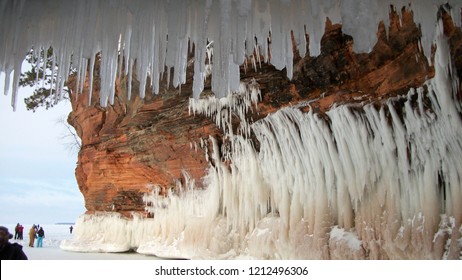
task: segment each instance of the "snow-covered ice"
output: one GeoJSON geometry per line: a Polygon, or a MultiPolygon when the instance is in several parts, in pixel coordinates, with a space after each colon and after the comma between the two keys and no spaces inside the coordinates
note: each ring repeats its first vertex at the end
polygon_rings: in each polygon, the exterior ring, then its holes
{"type": "MultiPolygon", "coordinates": [[[[71,234],[69,228],[71,224],[53,224],[41,225],[44,229],[45,233],[45,237],[43,240],[43,247],[36,247],[36,242],[34,243],[34,247],[29,247],[29,229],[33,226],[25,223],[24,228],[23,240],[15,239],[10,240],[11,243],[17,243],[23,246],[23,250],[26,254],[29,260],[148,260],[159,259],[154,256],[149,256],[133,252],[119,253],[87,253],[67,251],[60,248],[61,243],[66,240],[72,239],[74,233],[71,234]]],[[[14,234],[14,229],[15,225],[4,225],[9,229],[10,233],[14,234]]]]}

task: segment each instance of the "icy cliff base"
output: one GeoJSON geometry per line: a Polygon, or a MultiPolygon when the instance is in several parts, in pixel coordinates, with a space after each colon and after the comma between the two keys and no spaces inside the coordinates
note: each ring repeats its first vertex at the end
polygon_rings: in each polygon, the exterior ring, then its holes
{"type": "Polygon", "coordinates": [[[259,221],[255,229],[241,237],[239,233],[229,230],[223,217],[208,222],[204,217],[190,217],[190,220],[179,228],[175,228],[170,221],[162,225],[153,220],[139,219],[128,220],[116,214],[83,215],[77,222],[74,240],[64,240],[59,247],[65,250],[83,252],[123,252],[134,250],[141,254],[154,255],[164,258],[217,259],[462,259],[461,249],[462,245],[462,226],[456,226],[455,218],[442,215],[435,233],[429,234],[424,231],[424,219],[420,215],[406,222],[404,226],[389,225],[378,222],[369,227],[364,227],[361,238],[355,229],[347,229],[336,226],[323,228],[324,236],[321,238],[310,232],[308,222],[302,221],[290,231],[288,238],[280,239],[287,234],[281,231],[281,219],[272,215],[259,221]]]}

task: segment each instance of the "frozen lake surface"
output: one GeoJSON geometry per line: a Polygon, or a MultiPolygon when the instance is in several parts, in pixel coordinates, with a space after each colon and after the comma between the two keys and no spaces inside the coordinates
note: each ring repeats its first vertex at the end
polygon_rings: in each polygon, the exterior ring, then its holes
{"type": "MultiPolygon", "coordinates": [[[[153,260],[158,258],[133,252],[127,253],[91,253],[71,252],[63,250],[59,247],[62,240],[72,239],[72,235],[69,230],[70,224],[63,224],[41,225],[45,232],[45,237],[43,240],[43,247],[39,248],[35,247],[29,247],[29,231],[32,226],[31,224],[24,224],[24,229],[23,240],[17,240],[11,239],[10,242],[13,243],[15,242],[21,244],[29,260],[131,260],[129,259],[138,260],[153,260]]],[[[10,233],[14,234],[14,229],[15,225],[7,224],[9,225],[4,225],[9,228],[10,233]]]]}

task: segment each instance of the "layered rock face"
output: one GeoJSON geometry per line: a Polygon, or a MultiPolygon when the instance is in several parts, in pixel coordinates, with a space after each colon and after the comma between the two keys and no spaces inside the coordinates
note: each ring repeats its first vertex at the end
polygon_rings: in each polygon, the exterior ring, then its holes
{"type": "MultiPolygon", "coordinates": [[[[160,95],[154,95],[149,87],[143,100],[135,93],[129,101],[127,96],[128,78],[123,77],[117,81],[114,104],[104,108],[99,107],[99,82],[96,77],[93,87],[93,94],[89,102],[88,84],[83,94],[73,98],[72,103],[73,110],[68,119],[82,140],[82,147],[79,153],[76,174],[79,187],[85,198],[85,205],[89,213],[97,211],[115,211],[129,217],[132,212],[146,213],[143,197],[155,184],[164,193],[184,182],[183,170],[187,172],[196,183],[196,187],[202,187],[202,179],[211,163],[207,160],[209,151],[207,144],[210,135],[218,140],[220,146],[223,141],[223,133],[212,120],[200,115],[189,115],[188,104],[192,89],[192,77],[188,75],[187,82],[178,89],[168,88],[164,77],[160,95]]],[[[292,80],[287,79],[285,70],[279,71],[270,65],[263,63],[255,69],[241,67],[241,81],[256,80],[260,87],[262,99],[257,108],[247,114],[249,120],[256,121],[286,106],[304,101],[311,101],[310,105],[301,110],[313,110],[320,115],[334,105],[365,102],[382,103],[391,97],[404,94],[411,88],[422,86],[425,81],[434,76],[434,70],[419,48],[420,30],[414,23],[410,12],[404,11],[401,18],[395,13],[391,13],[391,25],[387,33],[383,25],[378,26],[378,42],[369,54],[357,54],[352,51],[352,38],[341,31],[341,26],[326,23],[326,31],[322,41],[321,55],[317,57],[299,57],[295,48],[294,75],[292,80]]],[[[462,75],[462,39],[461,30],[455,27],[448,15],[442,14],[445,21],[445,32],[448,36],[457,73],[462,75]]],[[[133,92],[138,92],[136,76],[133,82],[133,92]]],[[[205,92],[210,91],[210,84],[206,84],[205,92]]],[[[75,87],[71,78],[69,88],[75,87]]]]}
{"type": "Polygon", "coordinates": [[[114,104],[105,108],[99,107],[98,88],[97,85],[89,107],[88,94],[79,95],[72,103],[73,110],[68,119],[82,139],[82,147],[79,153],[76,174],[79,187],[85,198],[87,211],[114,211],[129,215],[132,211],[144,213],[145,204],[142,199],[144,193],[150,191],[153,185],[161,186],[163,193],[183,179],[182,170],[187,171],[200,185],[200,179],[206,171],[208,165],[203,152],[195,148],[199,139],[220,134],[212,122],[203,117],[188,116],[188,97],[191,92],[186,87],[181,93],[176,90],[170,90],[157,96],[150,94],[142,100],[137,96],[130,101],[127,100],[127,79],[122,79],[117,85],[117,91],[114,104]]]}

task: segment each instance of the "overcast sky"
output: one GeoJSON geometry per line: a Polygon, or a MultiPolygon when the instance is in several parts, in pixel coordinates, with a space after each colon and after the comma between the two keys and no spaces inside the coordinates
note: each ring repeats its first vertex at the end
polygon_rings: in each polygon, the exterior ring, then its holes
{"type": "Polygon", "coordinates": [[[77,160],[77,151],[71,152],[68,147],[69,138],[63,138],[66,134],[66,127],[58,119],[66,119],[71,109],[70,103],[65,101],[48,110],[41,108],[34,113],[25,109],[24,98],[31,90],[21,89],[17,108],[14,113],[10,105],[11,101],[11,93],[6,96],[3,94],[4,78],[3,72],[0,76],[0,203],[1,207],[0,216],[0,224],[14,224],[18,223],[29,224],[51,224],[61,222],[75,222],[78,216],[85,212],[83,197],[78,188],[74,173],[77,160]]]}

